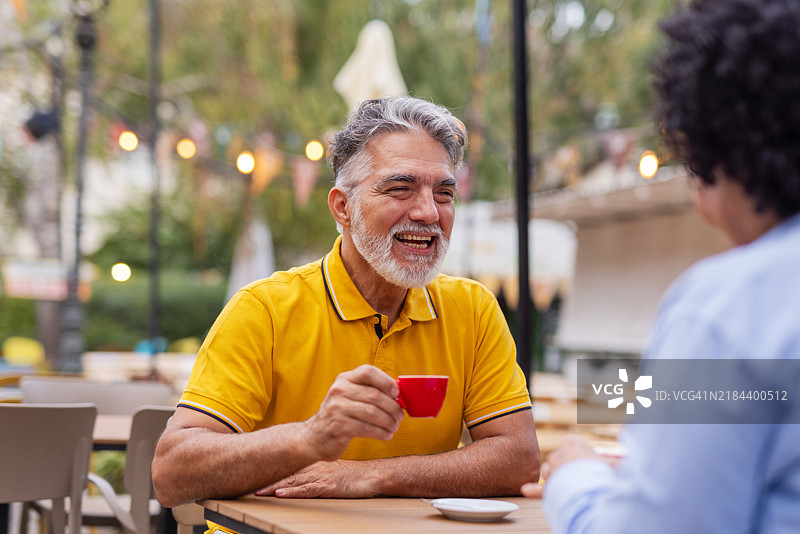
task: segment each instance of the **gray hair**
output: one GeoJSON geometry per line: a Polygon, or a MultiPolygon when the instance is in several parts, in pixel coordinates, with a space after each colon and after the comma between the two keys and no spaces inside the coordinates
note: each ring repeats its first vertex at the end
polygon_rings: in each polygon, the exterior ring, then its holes
{"type": "Polygon", "coordinates": [[[370,171],[372,162],[365,149],[370,141],[384,134],[414,131],[425,133],[442,145],[448,153],[454,172],[461,166],[467,142],[467,132],[462,122],[453,116],[447,108],[422,99],[406,96],[400,96],[363,101],[348,117],[346,126],[331,137],[328,152],[328,161],[334,172],[335,186],[339,187],[348,198],[352,197],[358,185],[370,171]]]}

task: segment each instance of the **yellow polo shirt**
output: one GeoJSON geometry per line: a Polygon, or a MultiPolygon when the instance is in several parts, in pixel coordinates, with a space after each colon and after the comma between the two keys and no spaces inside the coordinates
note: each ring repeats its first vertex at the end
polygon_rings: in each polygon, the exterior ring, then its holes
{"type": "Polygon", "coordinates": [[[357,290],[344,267],[340,254],[341,236],[330,253],[320,260],[250,284],[236,294],[220,314],[200,349],[189,382],[178,405],[207,413],[237,432],[247,432],[283,423],[306,420],[316,412],[338,374],[371,363],[394,377],[405,374],[433,374],[450,376],[446,398],[439,416],[433,419],[404,418],[393,438],[388,441],[354,438],[341,458],[357,460],[444,452],[458,447],[463,421],[469,428],[531,406],[525,378],[515,361],[516,350],[504,317],[492,293],[475,281],[440,275],[426,287],[409,290],[401,314],[390,329],[386,317],[375,312],[357,290]]]}

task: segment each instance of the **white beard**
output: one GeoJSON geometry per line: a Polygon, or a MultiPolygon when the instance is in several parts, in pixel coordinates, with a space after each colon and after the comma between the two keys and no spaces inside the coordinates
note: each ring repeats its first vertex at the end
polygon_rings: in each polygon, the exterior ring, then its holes
{"type": "Polygon", "coordinates": [[[449,246],[449,240],[445,238],[440,228],[435,225],[424,225],[411,223],[399,224],[392,227],[388,235],[383,236],[374,234],[366,227],[358,200],[354,198],[350,231],[353,242],[357,250],[365,260],[379,275],[392,284],[407,289],[415,287],[424,287],[438,274],[449,246]],[[435,252],[433,256],[405,252],[403,259],[414,264],[406,269],[397,263],[392,254],[394,235],[406,232],[429,233],[437,236],[434,242],[435,252]]]}

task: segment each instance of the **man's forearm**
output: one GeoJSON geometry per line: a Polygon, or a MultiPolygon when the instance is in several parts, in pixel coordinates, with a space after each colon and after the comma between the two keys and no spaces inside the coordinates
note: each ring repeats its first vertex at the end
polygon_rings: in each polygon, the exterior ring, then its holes
{"type": "Polygon", "coordinates": [[[538,449],[516,441],[508,436],[499,436],[482,439],[462,448],[433,455],[413,456],[375,460],[367,462],[380,475],[376,477],[378,494],[392,496],[427,497],[476,497],[510,495],[518,495],[522,484],[538,480],[540,463],[538,449]]]}
{"type": "Polygon", "coordinates": [[[357,461],[317,462],[261,490],[257,494],[291,498],[366,498],[378,496],[433,497],[451,496],[474,497],[518,494],[523,483],[539,480],[539,456],[534,433],[531,440],[526,440],[508,436],[493,436],[484,438],[462,448],[437,454],[357,461]]]}
{"type": "Polygon", "coordinates": [[[395,380],[375,366],[363,365],[354,370],[339,374],[316,413],[306,421],[278,425],[236,435],[225,425],[212,416],[179,406],[157,445],[152,469],[154,486],[159,500],[166,506],[174,506],[188,501],[211,497],[233,497],[263,488],[317,462],[338,460],[354,437],[384,440],[391,439],[403,416],[402,409],[395,400],[399,392],[395,380]]]}
{"type": "Polygon", "coordinates": [[[237,434],[224,434],[201,428],[187,428],[174,431],[160,441],[152,469],[154,484],[159,501],[165,506],[172,507],[182,503],[210,497],[233,497],[248,493],[287,476],[301,468],[320,459],[303,438],[301,423],[292,423],[249,433],[237,434]]]}
{"type": "Polygon", "coordinates": [[[440,454],[380,460],[373,465],[381,476],[377,477],[377,492],[384,495],[428,497],[475,497],[509,495],[518,495],[524,483],[538,481],[540,468],[540,455],[531,410],[523,410],[474,427],[470,432],[474,441],[467,446],[440,454]]]}

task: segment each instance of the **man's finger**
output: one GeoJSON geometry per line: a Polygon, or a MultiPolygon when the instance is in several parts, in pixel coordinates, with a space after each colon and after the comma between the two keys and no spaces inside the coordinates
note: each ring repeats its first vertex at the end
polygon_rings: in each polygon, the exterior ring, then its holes
{"type": "Polygon", "coordinates": [[[352,401],[357,408],[365,411],[365,415],[364,420],[371,420],[370,415],[378,415],[371,407],[376,408],[390,417],[394,422],[399,423],[403,416],[403,411],[395,398],[386,394],[382,391],[370,386],[359,386],[346,391],[343,396],[349,401],[352,401]]]}
{"type": "Polygon", "coordinates": [[[400,422],[403,418],[403,411],[396,401],[374,387],[351,384],[347,387],[343,387],[333,386],[319,411],[325,418],[333,416],[335,420],[337,414],[362,423],[369,426],[375,426],[387,432],[392,433],[397,430],[400,422]]]}
{"type": "Polygon", "coordinates": [[[552,467],[549,461],[545,461],[541,466],[540,473],[542,478],[546,480],[550,476],[552,469],[552,467]]]}
{"type": "Polygon", "coordinates": [[[274,491],[274,496],[281,498],[312,498],[320,496],[322,492],[322,488],[320,484],[310,483],[295,487],[280,488],[274,491]]]}
{"type": "Polygon", "coordinates": [[[364,364],[351,371],[343,373],[340,376],[355,384],[375,387],[388,396],[395,398],[399,393],[399,389],[394,379],[382,370],[372,365],[364,364]]]}
{"type": "Polygon", "coordinates": [[[545,485],[540,483],[526,483],[521,488],[521,492],[523,496],[536,499],[541,499],[543,495],[545,485]]]}
{"type": "Polygon", "coordinates": [[[359,437],[376,439],[386,441],[391,439],[399,427],[399,421],[390,415],[372,406],[368,405],[351,410],[346,413],[350,420],[348,426],[349,428],[348,433],[354,437],[359,437]]]}

